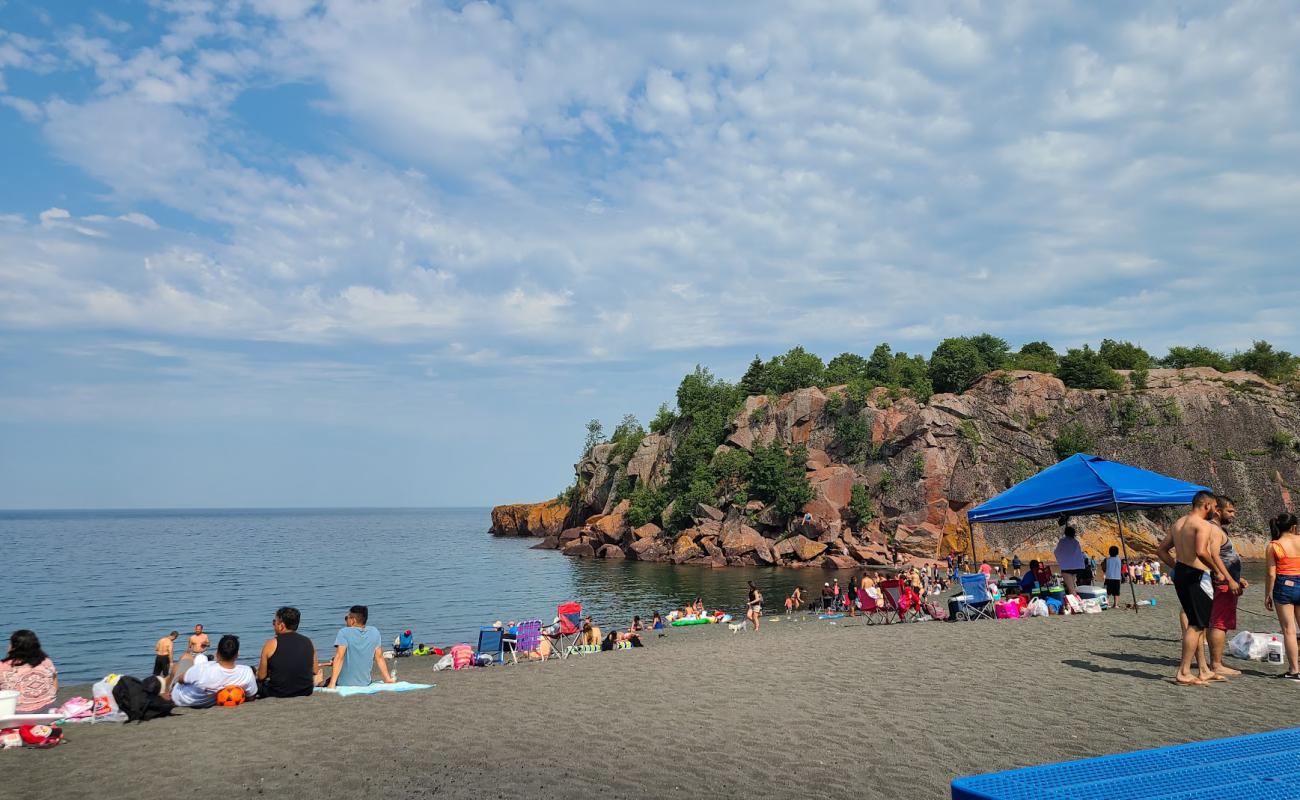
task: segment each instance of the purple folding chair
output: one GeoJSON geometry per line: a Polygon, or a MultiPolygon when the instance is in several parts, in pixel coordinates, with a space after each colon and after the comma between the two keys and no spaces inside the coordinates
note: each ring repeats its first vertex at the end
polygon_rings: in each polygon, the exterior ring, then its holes
{"type": "Polygon", "coordinates": [[[516,627],[516,633],[513,640],[506,640],[505,644],[514,664],[518,663],[517,653],[521,651],[526,653],[536,651],[540,648],[542,633],[542,621],[537,618],[519,623],[516,627]]]}

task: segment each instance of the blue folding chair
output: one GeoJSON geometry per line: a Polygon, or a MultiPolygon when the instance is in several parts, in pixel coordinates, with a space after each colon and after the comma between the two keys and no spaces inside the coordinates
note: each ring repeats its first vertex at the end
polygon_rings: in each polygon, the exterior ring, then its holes
{"type": "Polygon", "coordinates": [[[995,615],[994,599],[989,589],[986,576],[982,573],[962,574],[958,576],[962,593],[956,599],[955,620],[972,620],[981,618],[994,619],[995,615]]]}
{"type": "Polygon", "coordinates": [[[503,648],[503,631],[493,626],[485,626],[480,628],[476,657],[485,654],[490,654],[495,662],[504,663],[503,648]]]}

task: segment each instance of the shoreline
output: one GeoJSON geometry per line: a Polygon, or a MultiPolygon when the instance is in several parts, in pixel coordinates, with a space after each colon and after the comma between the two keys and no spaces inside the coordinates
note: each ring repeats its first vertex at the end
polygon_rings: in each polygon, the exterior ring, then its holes
{"type": "MultiPolygon", "coordinates": [[[[566,660],[434,673],[432,657],[398,660],[399,680],[434,683],[436,688],[400,694],[257,701],[235,709],[181,710],[175,717],[138,724],[67,725],[66,743],[52,750],[5,751],[0,757],[30,796],[163,798],[217,782],[229,791],[300,798],[381,793],[384,797],[481,796],[488,789],[529,797],[563,786],[566,797],[837,796],[941,798],[957,776],[1284,727],[1289,721],[1275,710],[1295,700],[1294,686],[1262,677],[1276,671],[1265,665],[1233,661],[1248,674],[1214,686],[1181,688],[1170,683],[1178,653],[1172,589],[1138,586],[1140,598],[1159,597],[1157,607],[1062,618],[866,626],[860,618],[765,617],[760,631],[734,634],[720,624],[648,632],[645,648],[570,657],[566,660]],[[149,764],[146,778],[114,767],[123,763],[149,764]]],[[[73,683],[60,689],[60,700],[82,689],[73,683]]],[[[1276,630],[1247,615],[1253,630],[1276,630]]]]}

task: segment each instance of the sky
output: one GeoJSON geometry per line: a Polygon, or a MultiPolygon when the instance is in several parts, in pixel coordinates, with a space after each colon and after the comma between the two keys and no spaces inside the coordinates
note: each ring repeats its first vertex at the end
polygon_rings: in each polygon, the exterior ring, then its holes
{"type": "Polygon", "coordinates": [[[1108,337],[1135,340],[1157,354],[1174,343],[1242,349],[1259,337],[1296,352],[1300,232],[1299,6],[1285,2],[690,2],[612,3],[599,0],[444,4],[414,0],[163,0],[100,2],[0,0],[0,508],[487,505],[552,497],[570,481],[587,419],[649,418],[697,362],[733,380],[756,353],[768,357],[800,343],[828,358],[844,351],[866,354],[879,342],[927,354],[941,338],[989,330],[1014,344],[1045,338],[1060,349],[1108,337]]]}

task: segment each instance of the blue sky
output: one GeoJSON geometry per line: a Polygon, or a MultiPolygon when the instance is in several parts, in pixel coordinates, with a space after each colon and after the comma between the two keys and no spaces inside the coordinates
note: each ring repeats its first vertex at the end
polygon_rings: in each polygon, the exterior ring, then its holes
{"type": "Polygon", "coordinates": [[[1175,343],[1242,349],[1259,337],[1295,351],[1300,153],[1297,94],[1300,9],[1289,3],[827,3],[436,3],[413,0],[161,0],[94,3],[0,1],[0,507],[323,505],[471,505],[545,498],[567,484],[586,418],[649,417],[697,361],[735,378],[751,357],[805,344],[828,358],[844,350],[867,354],[880,341],[927,354],[941,337],[989,330],[1013,341],[1047,339],[1060,348],[1108,336],[1135,339],[1157,353],[1175,343]]]}

